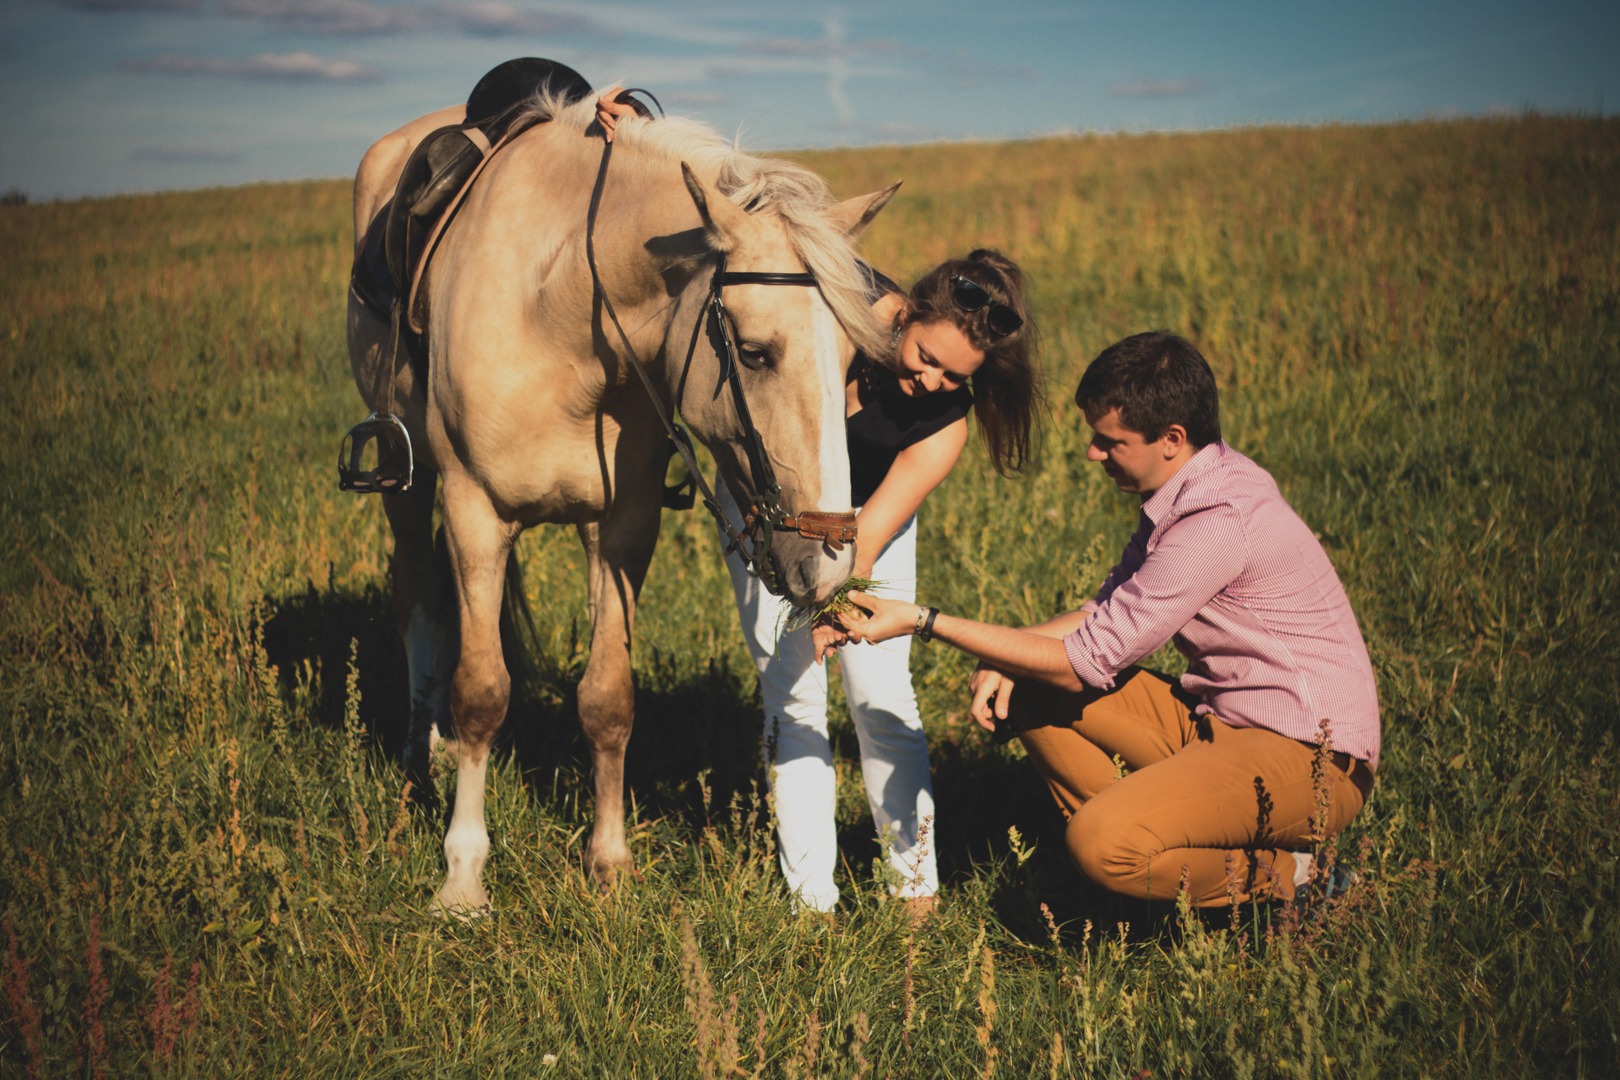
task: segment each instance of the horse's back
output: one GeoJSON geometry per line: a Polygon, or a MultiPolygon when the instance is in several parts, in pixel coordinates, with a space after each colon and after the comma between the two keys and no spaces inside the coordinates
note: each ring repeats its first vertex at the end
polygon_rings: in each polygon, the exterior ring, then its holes
{"type": "Polygon", "coordinates": [[[466,114],[466,106],[458,105],[438,110],[411,121],[374,142],[363,155],[356,173],[354,188],[354,239],[357,255],[371,221],[382,207],[392,196],[405,165],[411,154],[427,135],[444,126],[462,124],[466,114]]]}

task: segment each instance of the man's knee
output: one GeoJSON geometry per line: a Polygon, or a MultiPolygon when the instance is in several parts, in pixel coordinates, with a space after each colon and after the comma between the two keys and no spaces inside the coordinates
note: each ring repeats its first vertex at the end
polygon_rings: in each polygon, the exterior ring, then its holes
{"type": "Polygon", "coordinates": [[[1143,876],[1152,859],[1163,850],[1164,845],[1144,824],[1110,814],[1106,805],[1088,801],[1071,818],[1066,831],[1066,845],[1075,864],[1088,879],[1113,891],[1132,892],[1131,883],[1143,876]]]}

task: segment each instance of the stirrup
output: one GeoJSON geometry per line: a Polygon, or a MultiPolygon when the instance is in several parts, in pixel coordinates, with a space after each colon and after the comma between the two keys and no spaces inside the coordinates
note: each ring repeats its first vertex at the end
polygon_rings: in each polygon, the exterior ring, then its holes
{"type": "Polygon", "coordinates": [[[400,417],[391,413],[383,415],[373,411],[365,420],[355,426],[346,434],[340,447],[338,474],[340,490],[368,493],[402,494],[410,489],[414,470],[414,456],[410,436],[400,417]],[[376,442],[376,465],[368,470],[363,467],[363,458],[368,446],[376,442]]]}

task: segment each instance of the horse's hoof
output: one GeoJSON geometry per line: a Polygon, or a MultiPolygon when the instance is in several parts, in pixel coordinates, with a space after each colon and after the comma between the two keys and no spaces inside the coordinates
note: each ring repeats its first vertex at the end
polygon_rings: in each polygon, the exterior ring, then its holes
{"type": "Polygon", "coordinates": [[[434,915],[464,923],[472,922],[490,915],[493,909],[487,893],[480,886],[474,890],[453,890],[447,885],[436,895],[431,909],[434,915]]]}
{"type": "Polygon", "coordinates": [[[462,905],[448,906],[436,899],[431,908],[432,914],[439,919],[467,924],[478,922],[492,914],[492,906],[488,903],[475,907],[469,907],[462,905]]]}
{"type": "Polygon", "coordinates": [[[627,852],[619,857],[598,857],[588,849],[585,859],[585,866],[588,872],[593,878],[600,893],[607,894],[613,891],[623,875],[629,874],[634,870],[633,861],[627,852]]]}
{"type": "Polygon", "coordinates": [[[605,895],[612,893],[620,881],[623,869],[617,865],[597,863],[588,865],[588,869],[599,893],[605,895]]]}

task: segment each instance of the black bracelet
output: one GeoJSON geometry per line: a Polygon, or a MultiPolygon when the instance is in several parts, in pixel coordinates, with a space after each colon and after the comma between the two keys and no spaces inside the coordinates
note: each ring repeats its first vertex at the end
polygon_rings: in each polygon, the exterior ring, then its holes
{"type": "Polygon", "coordinates": [[[918,640],[924,643],[932,641],[935,620],[939,614],[939,609],[931,607],[927,609],[926,619],[915,634],[918,640]]]}

